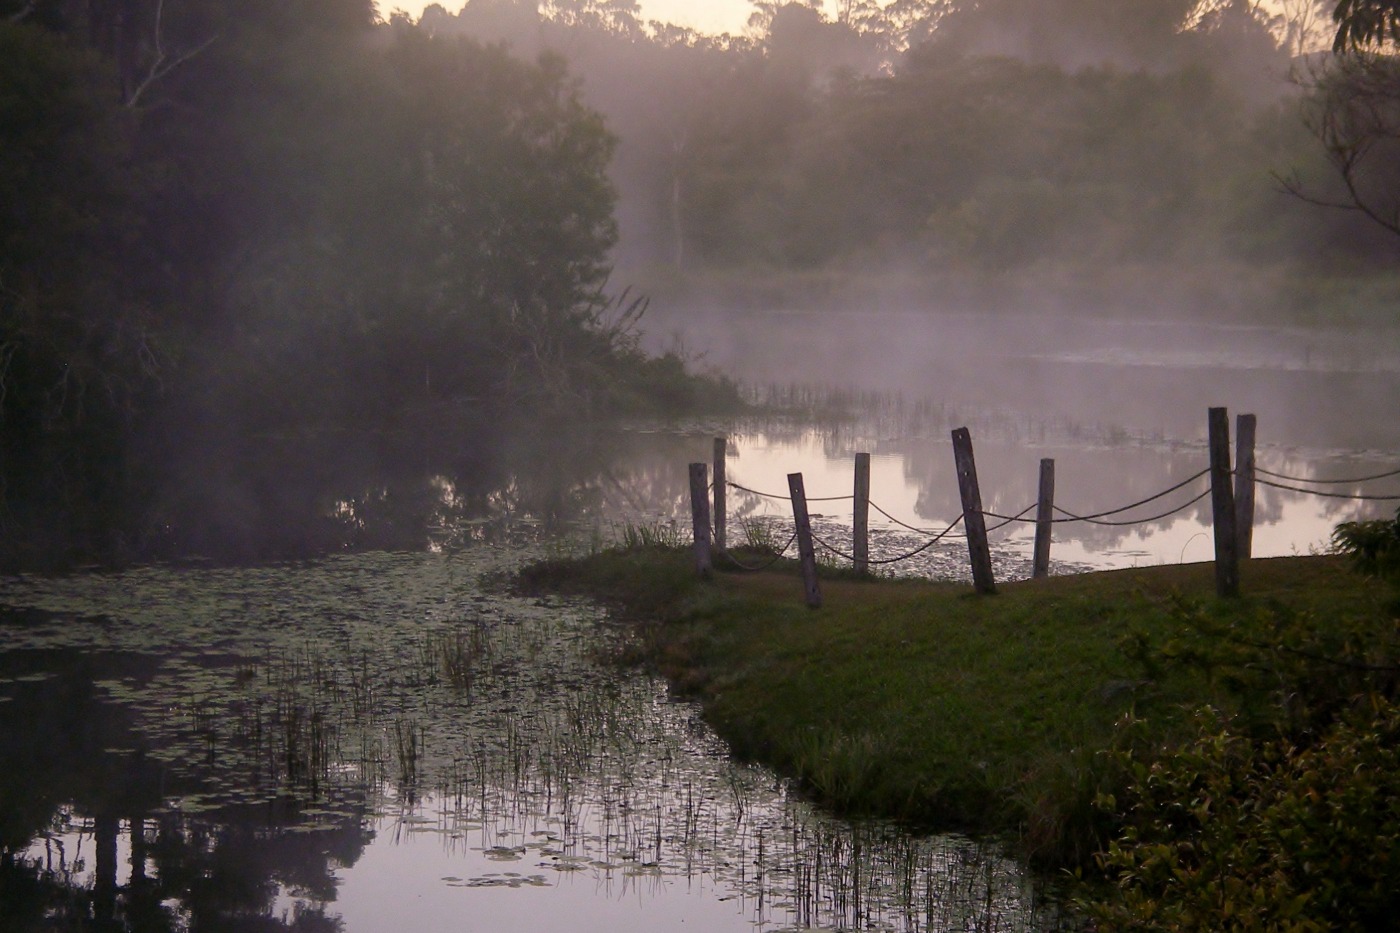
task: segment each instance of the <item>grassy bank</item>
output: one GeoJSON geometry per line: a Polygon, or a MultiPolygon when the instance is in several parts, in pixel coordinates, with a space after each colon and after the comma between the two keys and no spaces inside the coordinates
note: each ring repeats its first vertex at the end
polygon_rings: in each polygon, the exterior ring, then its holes
{"type": "MultiPolygon", "coordinates": [[[[1253,560],[1242,569],[1243,598],[1218,600],[1209,564],[1146,568],[1005,584],[996,597],[975,597],[965,585],[833,577],[823,581],[824,609],[808,611],[790,565],[759,574],[721,574],[706,583],[693,578],[686,550],[646,546],[539,564],[522,575],[526,586],[588,593],[613,602],[636,622],[635,659],[655,666],[680,689],[701,699],[710,721],[738,752],[798,779],[814,798],[839,811],[901,818],[927,827],[1006,835],[1023,854],[1044,864],[1125,872],[1102,855],[1141,819],[1147,788],[1164,786],[1151,770],[1220,729],[1253,747],[1282,742],[1296,751],[1370,700],[1373,711],[1392,690],[1396,634],[1389,589],[1352,572],[1340,556],[1253,560]]],[[[1181,793],[1190,793],[1198,775],[1188,775],[1181,793]]]]}

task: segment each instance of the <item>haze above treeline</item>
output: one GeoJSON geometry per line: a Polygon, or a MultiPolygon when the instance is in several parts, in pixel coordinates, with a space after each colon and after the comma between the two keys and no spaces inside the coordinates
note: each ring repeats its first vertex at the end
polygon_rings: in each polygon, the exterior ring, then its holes
{"type": "MultiPolygon", "coordinates": [[[[1315,201],[1349,202],[1316,132],[1317,84],[1335,31],[1330,2],[1253,3],[1158,0],[1129,4],[1099,0],[841,3],[830,16],[816,3],[756,3],[745,34],[714,36],[645,19],[634,2],[557,3],[472,0],[456,12],[432,4],[416,22],[425,32],[503,43],[521,57],[560,51],[621,143],[611,172],[620,192],[620,270],[655,294],[746,306],[858,300],[984,308],[1043,302],[1079,310],[1161,314],[1271,314],[1336,310],[1337,285],[1388,273],[1396,256],[1396,237],[1354,211],[1321,208],[1286,191],[1290,184],[1315,201]]],[[[1388,196],[1397,181],[1377,157],[1374,184],[1388,196]]]]}
{"type": "MultiPolygon", "coordinates": [[[[250,557],[315,550],[353,536],[407,461],[453,479],[454,495],[487,495],[510,477],[509,453],[520,437],[621,414],[690,411],[733,399],[731,389],[685,377],[681,359],[642,354],[637,323],[644,293],[677,307],[703,301],[745,307],[844,301],[850,293],[930,307],[1020,308],[1025,294],[1091,311],[1213,311],[1224,296],[1249,313],[1280,307],[1241,298],[1295,294],[1295,315],[1335,307],[1330,296],[1390,289],[1396,237],[1355,210],[1326,209],[1282,190],[1289,183],[1315,201],[1349,196],[1308,122],[1320,92],[1305,51],[1327,40],[1322,6],[1298,3],[1284,19],[1248,4],[1102,0],[846,3],[835,20],[805,5],[756,4],[752,33],[736,39],[640,25],[630,0],[484,1],[381,21],[371,0],[0,0],[0,562],[221,552],[250,557]]],[[[1363,194],[1393,192],[1397,159],[1352,176],[1363,194]]]]}

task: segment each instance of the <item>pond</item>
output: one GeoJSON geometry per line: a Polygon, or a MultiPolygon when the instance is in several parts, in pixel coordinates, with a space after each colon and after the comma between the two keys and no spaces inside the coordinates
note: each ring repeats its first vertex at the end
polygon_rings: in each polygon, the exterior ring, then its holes
{"type": "MultiPolygon", "coordinates": [[[[1230,403],[1259,415],[1259,467],[1308,493],[1261,487],[1256,512],[1256,556],[1322,549],[1336,521],[1393,513],[1400,479],[1330,483],[1394,471],[1400,440],[1388,403],[1400,386],[1400,360],[1383,341],[1311,340],[1285,334],[1223,359],[1204,354],[1194,334],[1155,331],[1151,352],[1134,342],[1141,330],[1075,335],[1017,328],[950,346],[924,339],[928,379],[912,379],[874,326],[845,342],[789,343],[804,365],[787,373],[781,357],[738,359],[757,342],[736,338],[734,372],[793,380],[750,390],[797,413],[728,423],[640,427],[535,451],[489,489],[472,489],[448,469],[336,483],[305,497],[345,554],[232,567],[197,561],[108,572],[0,577],[0,901],[9,929],[385,931],[399,929],[742,930],[1046,930],[1059,922],[1052,901],[1029,874],[990,844],[832,818],[808,805],[778,776],[732,759],[689,704],[671,699],[664,684],[609,663],[628,635],[584,601],[515,597],[499,585],[500,575],[537,556],[607,543],[631,523],[683,538],[689,529],[687,463],[710,460],[716,435],[728,438],[730,539],[787,534],[786,474],[802,471],[820,535],[838,551],[849,538],[853,455],[872,453],[873,553],[891,558],[919,552],[880,571],[966,579],[967,546],[957,533],[928,545],[960,512],[949,431],[966,425],[974,437],[985,508],[1012,517],[1034,501],[1039,460],[1056,460],[1056,502],[1075,515],[1104,512],[1186,486],[1120,516],[1127,524],[1057,524],[1053,572],[1210,559],[1209,499],[1201,500],[1206,405],[1230,403]],[[968,347],[1001,357],[995,392],[969,378],[968,347]],[[798,378],[815,367],[828,377],[819,387],[798,378]]],[[[1029,576],[1029,527],[1011,523],[992,536],[999,579],[1029,576]]]]}
{"type": "MultiPolygon", "coordinates": [[[[1400,422],[1393,405],[1400,392],[1400,327],[1268,326],[1229,323],[1205,308],[1192,320],[1109,319],[1047,312],[979,315],[878,308],[841,313],[743,312],[686,307],[653,323],[665,343],[684,346],[718,368],[765,387],[754,394],[762,400],[815,413],[817,422],[763,423],[730,439],[729,480],[768,495],[730,497],[739,527],[747,516],[784,517],[787,473],[800,471],[814,511],[828,516],[827,540],[836,546],[851,510],[854,455],[871,453],[872,550],[883,533],[887,558],[908,553],[922,542],[946,527],[961,511],[949,431],[967,426],[973,438],[984,509],[1014,517],[1036,501],[1040,459],[1055,460],[1055,524],[1051,572],[1211,560],[1213,551],[1207,479],[1187,483],[1175,494],[1154,498],[1208,468],[1207,410],[1218,407],[1257,417],[1257,486],[1252,554],[1265,558],[1325,550],[1337,522],[1394,515],[1400,490],[1400,422]],[[1068,520],[1114,510],[1146,499],[1147,504],[1089,522],[1068,520]],[[823,417],[856,410],[859,418],[823,417]]],[[[993,536],[998,578],[1029,576],[1032,525],[989,520],[1004,527],[993,536]]],[[[925,559],[886,565],[889,572],[965,576],[965,546],[953,534],[925,559]]],[[[694,460],[710,460],[709,449],[698,443],[689,450],[694,460]]]]}
{"type": "MultiPolygon", "coordinates": [[[[801,471],[819,539],[829,560],[840,564],[849,553],[855,454],[871,453],[871,548],[880,572],[960,579],[969,577],[965,537],[960,527],[909,560],[900,560],[955,524],[962,510],[948,425],[971,425],[981,493],[1000,579],[1030,577],[1040,461],[1053,460],[1057,514],[1052,536],[1051,573],[1212,560],[1214,551],[1204,417],[1199,437],[1140,436],[1073,425],[977,416],[973,413],[926,410],[874,428],[852,425],[741,432],[727,439],[726,478],[731,485],[727,503],[730,540],[742,540],[753,524],[773,526],[780,543],[792,531],[786,474],[801,471]]],[[[1310,448],[1270,442],[1256,446],[1259,483],[1255,491],[1252,556],[1289,556],[1324,551],[1338,522],[1393,514],[1400,489],[1400,456],[1373,449],[1310,448]]],[[[697,460],[709,456],[697,447],[697,460]]]]}
{"type": "Polygon", "coordinates": [[[120,573],[7,579],[1,587],[0,724],[6,767],[0,781],[4,831],[3,895],[9,929],[521,929],[563,925],[571,930],[750,929],[1030,930],[1049,922],[1028,876],[994,849],[959,837],[914,837],[892,826],[838,822],[809,807],[769,772],[731,760],[691,705],[670,701],[663,683],[607,665],[605,655],[620,637],[597,608],[571,601],[511,597],[482,584],[481,572],[505,570],[539,550],[526,546],[484,546],[450,553],[371,553],[255,569],[145,568],[120,573]]]}

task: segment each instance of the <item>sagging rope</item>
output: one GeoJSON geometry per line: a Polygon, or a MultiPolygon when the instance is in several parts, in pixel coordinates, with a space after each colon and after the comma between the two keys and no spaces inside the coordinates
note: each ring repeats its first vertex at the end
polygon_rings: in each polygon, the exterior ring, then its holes
{"type": "Polygon", "coordinates": [[[720,557],[728,561],[741,571],[753,573],[764,571],[775,565],[781,559],[797,538],[797,534],[795,531],[784,546],[776,552],[774,556],[766,563],[758,565],[747,565],[737,559],[726,549],[718,551],[720,557]]]}
{"type": "Polygon", "coordinates": [[[1171,510],[1154,516],[1130,520],[1118,521],[1107,521],[1091,517],[1074,516],[1070,513],[1056,506],[1055,510],[1071,517],[1063,519],[1053,519],[1054,522],[1065,522],[1082,521],[1092,524],[1110,527],[1122,527],[1159,521],[1183,511],[1200,501],[1210,494],[1209,488],[1190,500],[1171,510]]]}
{"type": "MultiPolygon", "coordinates": [[[[946,531],[937,533],[910,525],[894,517],[884,510],[873,501],[869,501],[869,505],[891,522],[917,534],[940,537],[948,532],[946,531]]],[[[954,527],[957,521],[961,521],[961,515],[949,528],[954,527]]]]}
{"type": "MultiPolygon", "coordinates": [[[[733,482],[727,482],[728,486],[738,490],[765,498],[787,501],[791,501],[791,495],[778,495],[765,493],[745,487],[733,482]]],[[[817,497],[806,497],[806,501],[811,502],[836,501],[853,500],[855,495],[847,495],[843,496],[817,497]]]]}
{"type": "Polygon", "coordinates": [[[1265,470],[1256,466],[1254,471],[1258,475],[1269,476],[1279,480],[1312,484],[1317,485],[1355,485],[1376,480],[1400,476],[1400,469],[1374,475],[1349,479],[1315,479],[1288,475],[1265,470]]]}
{"type": "MultiPolygon", "coordinates": [[[[1187,502],[1159,515],[1122,521],[1102,521],[1102,517],[1122,513],[1159,499],[1188,485],[1210,472],[1206,469],[1160,493],[1131,504],[1112,510],[1081,516],[1058,506],[1053,506],[1054,510],[1067,517],[1050,520],[1054,523],[1086,522],[1103,526],[1118,527],[1149,523],[1169,517],[1193,505],[1211,492],[1209,488],[1187,502]]],[[[1007,516],[985,510],[981,513],[986,517],[1000,520],[1000,524],[987,528],[988,532],[1000,529],[1013,522],[1038,523],[1038,519],[1028,519],[1024,516],[1037,506],[1033,504],[1014,516],[1007,516]]]]}
{"type": "MultiPolygon", "coordinates": [[[[1123,513],[1160,499],[1189,485],[1207,475],[1211,470],[1207,468],[1158,493],[1121,507],[1087,515],[1079,515],[1056,505],[1053,510],[1066,517],[1050,519],[1052,524],[1082,522],[1109,527],[1121,527],[1148,523],[1169,517],[1190,507],[1210,493],[1209,489],[1183,504],[1163,513],[1154,516],[1123,521],[1104,521],[1105,517],[1123,513]]],[[[1025,516],[1037,507],[1037,503],[1033,503],[1015,515],[1009,516],[983,510],[982,515],[1000,522],[985,530],[989,533],[1016,522],[1037,523],[1038,519],[1030,519],[1025,516]]],[[[908,524],[894,517],[872,500],[868,504],[888,520],[910,531],[925,535],[934,535],[935,533],[908,524]]],[[[791,501],[790,496],[777,496],[760,492],[731,482],[727,484],[739,490],[768,498],[791,501]]],[[[835,501],[852,500],[854,496],[814,497],[807,501],[835,501]]],[[[944,531],[936,534],[930,544],[942,538],[961,520],[961,516],[944,531]]],[[[855,560],[852,556],[843,554],[823,541],[825,547],[840,556],[855,560]]],[[[870,563],[893,563],[920,552],[916,551],[905,557],[889,561],[870,561],[870,563]]]]}
{"type": "Polygon", "coordinates": [[[999,530],[1015,522],[1034,522],[1034,520],[1030,520],[1023,518],[1027,513],[1037,508],[1038,503],[1033,503],[1014,516],[1005,516],[984,510],[981,514],[985,517],[999,519],[1002,521],[998,524],[984,530],[988,533],[999,530]]]}
{"type": "MultiPolygon", "coordinates": [[[[1087,515],[1077,515],[1056,505],[1055,510],[1068,517],[1061,519],[1051,519],[1057,523],[1064,522],[1083,521],[1092,522],[1096,519],[1118,514],[1136,508],[1164,497],[1187,486],[1210,473],[1210,468],[1206,468],[1175,485],[1157,494],[1127,505],[1114,509],[1087,515]]],[[[1134,524],[1152,519],[1140,519],[1125,524],[1134,524]]],[[[1175,509],[1165,514],[1169,515],[1179,510],[1175,509]]],[[[1104,524],[1116,524],[1105,522],[1104,524]]]]}
{"type": "Polygon", "coordinates": [[[1400,501],[1400,495],[1390,495],[1386,496],[1338,493],[1332,493],[1281,484],[1261,479],[1256,479],[1257,484],[1281,490],[1288,491],[1326,498],[1362,501],[1400,501]]]}
{"type": "MultiPolygon", "coordinates": [[[[927,550],[939,542],[955,528],[964,519],[960,514],[944,531],[939,533],[929,541],[908,553],[897,557],[881,559],[866,559],[865,564],[877,566],[893,564],[910,559],[927,550]]],[[[852,555],[843,552],[813,532],[812,536],[814,541],[829,551],[841,558],[855,562],[856,558],[852,555]]]]}

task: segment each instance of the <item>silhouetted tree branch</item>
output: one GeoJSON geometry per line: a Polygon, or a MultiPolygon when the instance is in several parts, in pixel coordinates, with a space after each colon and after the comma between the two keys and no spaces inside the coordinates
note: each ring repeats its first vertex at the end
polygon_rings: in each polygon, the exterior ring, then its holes
{"type": "Polygon", "coordinates": [[[182,65],[201,53],[217,40],[217,36],[211,38],[185,52],[170,57],[163,46],[163,22],[164,0],[157,0],[155,11],[153,34],[154,56],[144,78],[136,85],[128,96],[125,105],[133,109],[138,106],[141,98],[151,86],[182,65]]]}
{"type": "Polygon", "coordinates": [[[1337,53],[1369,47],[1378,47],[1387,43],[1400,43],[1400,0],[1339,0],[1332,15],[1338,26],[1333,48],[1337,53]]]}
{"type": "Polygon", "coordinates": [[[1345,192],[1342,198],[1320,196],[1307,190],[1298,176],[1275,176],[1287,192],[1311,204],[1358,212],[1391,233],[1400,235],[1400,177],[1395,170],[1400,152],[1400,62],[1395,57],[1370,52],[1356,51],[1336,57],[1307,79],[1314,96],[1311,109],[1304,122],[1319,141],[1345,192]]]}

